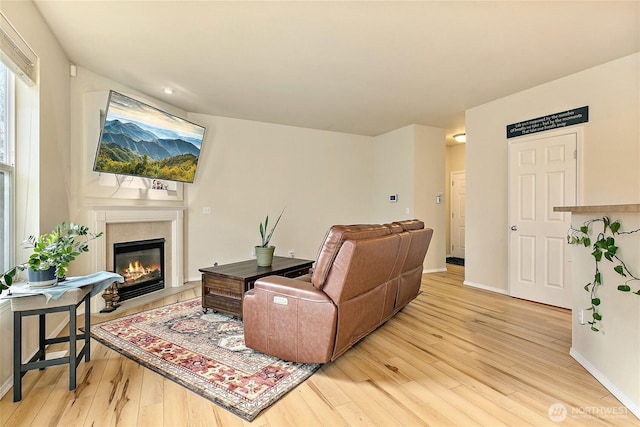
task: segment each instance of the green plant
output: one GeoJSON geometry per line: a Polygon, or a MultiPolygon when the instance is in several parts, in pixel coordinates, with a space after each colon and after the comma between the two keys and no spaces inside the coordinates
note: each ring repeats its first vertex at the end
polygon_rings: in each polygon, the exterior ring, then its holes
{"type": "MultiPolygon", "coordinates": [[[[620,276],[624,278],[624,282],[616,287],[621,292],[632,292],[630,284],[634,281],[640,281],[640,278],[633,274],[618,253],[615,235],[632,234],[640,231],[640,229],[629,231],[621,231],[621,225],[619,221],[611,222],[607,216],[587,221],[578,229],[571,227],[566,238],[569,244],[581,245],[592,250],[591,254],[595,261],[595,271],[593,281],[585,285],[584,289],[590,293],[591,305],[587,310],[591,311],[592,319],[588,323],[594,332],[600,331],[597,327],[598,323],[602,318],[598,308],[602,302],[597,293],[598,287],[602,285],[601,263],[603,259],[615,264],[613,270],[620,276]],[[591,238],[592,232],[592,224],[602,223],[602,231],[597,234],[593,243],[591,238]]],[[[640,289],[637,289],[633,294],[640,295],[640,289]]]]}
{"type": "Polygon", "coordinates": [[[7,289],[11,286],[18,271],[28,269],[36,271],[43,271],[55,266],[56,277],[61,278],[65,277],[70,262],[83,253],[89,251],[88,242],[102,236],[102,232],[96,234],[89,232],[88,227],[72,223],[68,225],[63,221],[50,232],[37,237],[31,236],[23,243],[24,247],[34,249],[27,262],[17,265],[0,275],[0,291],[7,289]]]}
{"type": "Polygon", "coordinates": [[[268,247],[271,238],[284,212],[284,207],[276,222],[268,234],[266,234],[268,226],[269,216],[267,215],[263,224],[262,221],[259,226],[259,230],[261,238],[261,243],[260,247],[268,247]]]}

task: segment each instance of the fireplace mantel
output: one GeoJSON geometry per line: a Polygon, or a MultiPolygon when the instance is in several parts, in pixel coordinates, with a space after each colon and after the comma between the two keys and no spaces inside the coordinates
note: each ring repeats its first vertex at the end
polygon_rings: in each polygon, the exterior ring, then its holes
{"type": "MultiPolygon", "coordinates": [[[[184,284],[183,275],[183,229],[184,207],[165,207],[161,208],[149,207],[100,207],[89,208],[90,220],[90,229],[96,233],[101,232],[106,233],[108,224],[121,223],[142,223],[166,221],[171,223],[171,246],[165,249],[171,253],[171,259],[173,263],[170,276],[165,277],[166,287],[178,287],[184,284]]],[[[107,253],[105,239],[97,239],[90,242],[91,265],[92,271],[101,271],[106,270],[106,261],[107,253]]]]}

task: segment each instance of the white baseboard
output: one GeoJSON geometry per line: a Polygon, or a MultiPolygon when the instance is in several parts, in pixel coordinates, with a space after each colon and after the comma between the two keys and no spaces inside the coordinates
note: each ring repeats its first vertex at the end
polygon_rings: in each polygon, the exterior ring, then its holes
{"type": "Polygon", "coordinates": [[[617,388],[611,381],[580,354],[572,347],[570,350],[570,355],[594,377],[598,381],[615,397],[635,416],[640,420],[640,406],[617,388]]]}
{"type": "Polygon", "coordinates": [[[4,396],[13,386],[13,376],[10,376],[0,387],[0,398],[4,397],[4,396]]]}
{"type": "Polygon", "coordinates": [[[463,285],[493,292],[505,295],[508,295],[508,291],[504,289],[494,287],[481,284],[464,280],[463,285]]]}
{"type": "Polygon", "coordinates": [[[8,350],[7,347],[3,347],[3,352],[0,356],[0,360],[2,361],[2,366],[0,366],[0,372],[2,372],[2,378],[0,378],[0,398],[2,398],[11,388],[13,384],[12,369],[12,337],[13,325],[13,314],[10,309],[11,305],[9,300],[2,300],[0,303],[0,326],[3,330],[3,334],[6,334],[7,338],[5,342],[6,345],[11,346],[11,350],[8,350]]]}

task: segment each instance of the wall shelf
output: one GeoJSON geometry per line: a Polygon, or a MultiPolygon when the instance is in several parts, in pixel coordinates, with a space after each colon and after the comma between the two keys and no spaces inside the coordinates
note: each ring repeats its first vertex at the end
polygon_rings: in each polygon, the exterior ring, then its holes
{"type": "Polygon", "coordinates": [[[578,214],[585,213],[595,213],[618,212],[640,212],[640,204],[624,204],[620,205],[604,205],[582,206],[572,206],[554,207],[553,212],[569,212],[578,214]]]}

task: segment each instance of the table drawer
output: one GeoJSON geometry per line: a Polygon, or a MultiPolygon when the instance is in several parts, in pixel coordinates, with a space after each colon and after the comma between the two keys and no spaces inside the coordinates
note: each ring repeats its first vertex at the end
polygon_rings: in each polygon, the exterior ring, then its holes
{"type": "Polygon", "coordinates": [[[205,295],[204,298],[204,307],[236,316],[242,317],[242,301],[239,299],[226,298],[221,296],[205,295]]]}
{"type": "Polygon", "coordinates": [[[203,274],[202,281],[204,287],[203,290],[206,293],[212,293],[233,298],[242,298],[244,291],[242,282],[236,280],[218,277],[213,277],[203,274]]]}

